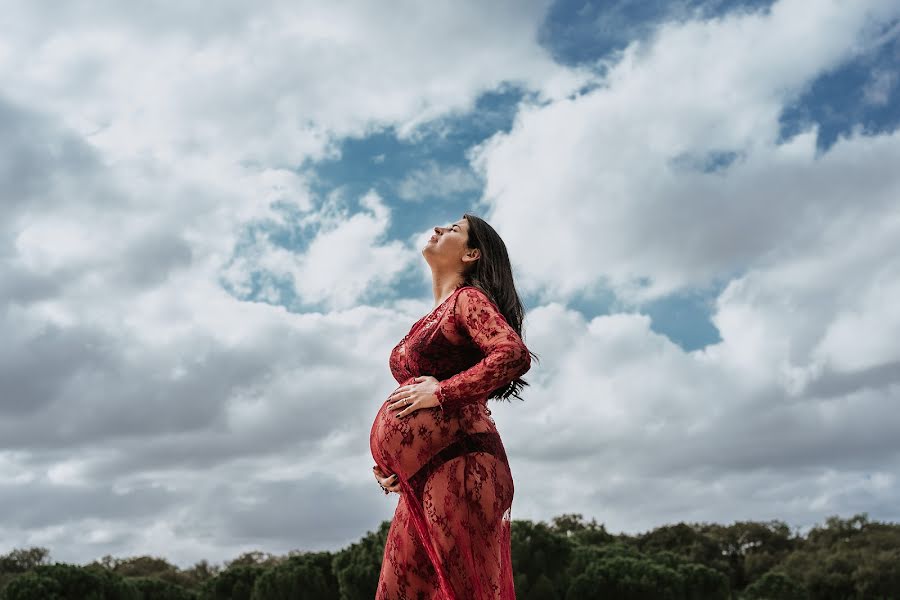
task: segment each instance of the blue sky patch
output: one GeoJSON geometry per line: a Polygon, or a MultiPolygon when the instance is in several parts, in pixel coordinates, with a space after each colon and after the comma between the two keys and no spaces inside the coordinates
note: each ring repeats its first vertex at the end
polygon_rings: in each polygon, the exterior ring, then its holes
{"type": "Polygon", "coordinates": [[[900,81],[900,38],[895,31],[899,22],[893,22],[874,33],[875,47],[831,71],[823,74],[813,81],[794,103],[785,108],[780,118],[780,136],[782,140],[788,139],[814,124],[818,126],[817,148],[821,152],[827,151],[840,136],[849,134],[858,126],[866,135],[893,131],[900,123],[900,103],[898,99],[898,85],[900,81]]]}
{"type": "Polygon", "coordinates": [[[681,2],[672,2],[668,0],[558,0],[551,6],[539,33],[539,41],[552,55],[557,62],[569,65],[586,65],[622,49],[633,41],[646,39],[662,22],[685,19],[694,16],[708,17],[719,16],[737,10],[749,11],[766,10],[772,4],[772,0],[685,0],[681,2]]]}

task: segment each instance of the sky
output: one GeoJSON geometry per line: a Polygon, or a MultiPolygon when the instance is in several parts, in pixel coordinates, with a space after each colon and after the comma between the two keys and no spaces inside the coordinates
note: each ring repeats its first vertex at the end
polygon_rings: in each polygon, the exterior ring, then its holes
{"type": "Polygon", "coordinates": [[[491,222],[509,247],[517,288],[527,310],[523,340],[540,358],[528,373],[524,402],[490,403],[516,481],[512,518],[542,520],[572,512],[630,534],[673,523],[779,519],[800,531],[834,515],[900,522],[900,81],[900,4],[893,0],[664,1],[330,2],[155,2],[0,0],[0,509],[0,551],[44,545],[54,560],[83,564],[104,556],[159,555],[185,568],[203,559],[221,563],[247,551],[338,550],[391,518],[398,496],[383,494],[372,474],[367,435],[376,411],[396,385],[387,366],[390,349],[435,302],[423,249],[432,229],[472,212],[491,222]]]}

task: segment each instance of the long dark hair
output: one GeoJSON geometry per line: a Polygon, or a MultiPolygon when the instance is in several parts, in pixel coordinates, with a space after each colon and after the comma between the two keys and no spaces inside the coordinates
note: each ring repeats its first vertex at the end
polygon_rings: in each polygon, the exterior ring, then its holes
{"type": "MultiPolygon", "coordinates": [[[[523,324],[525,313],[523,305],[516,291],[510,261],[505,243],[492,226],[478,216],[465,213],[468,224],[468,247],[480,249],[480,257],[464,274],[464,285],[471,285],[483,291],[497,306],[509,324],[524,341],[523,324]]],[[[489,397],[507,401],[510,396],[523,400],[520,395],[523,387],[529,385],[523,378],[517,378],[509,384],[492,392],[489,397]]],[[[529,350],[530,356],[538,360],[537,355],[529,350]]]]}

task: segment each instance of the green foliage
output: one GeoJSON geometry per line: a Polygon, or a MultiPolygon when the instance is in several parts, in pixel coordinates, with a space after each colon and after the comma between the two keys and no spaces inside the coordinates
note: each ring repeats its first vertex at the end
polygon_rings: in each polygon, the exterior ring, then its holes
{"type": "Polygon", "coordinates": [[[886,600],[900,598],[900,544],[893,549],[877,551],[866,556],[857,567],[854,573],[854,578],[858,595],[862,598],[882,599],[886,600]]]}
{"type": "Polygon", "coordinates": [[[714,524],[701,527],[702,533],[714,541],[724,561],[717,564],[717,568],[728,573],[733,589],[741,589],[781,562],[798,545],[798,540],[792,535],[788,526],[781,521],[773,520],[766,522],[754,522],[742,521],[726,526],[714,524]]]}
{"type": "Polygon", "coordinates": [[[552,519],[551,530],[566,537],[571,541],[577,544],[590,545],[601,545],[609,543],[615,540],[615,536],[607,532],[604,525],[598,523],[593,518],[590,523],[585,523],[581,514],[563,514],[552,519]]]}
{"type": "Polygon", "coordinates": [[[794,580],[784,573],[771,570],[747,587],[742,597],[748,600],[802,600],[808,597],[802,584],[794,580]]]}
{"type": "MultiPolygon", "coordinates": [[[[803,537],[779,521],[734,523],[730,525],[677,523],[637,535],[612,535],[594,521],[587,523],[580,514],[563,514],[548,523],[519,520],[512,522],[513,585],[522,600],[588,600],[592,598],[697,600],[756,599],[839,600],[883,600],[900,598],[900,524],[871,522],[864,513],[847,519],[832,517],[803,537]]],[[[144,556],[116,559],[110,556],[84,566],[49,564],[49,551],[44,548],[18,549],[0,557],[0,600],[278,600],[282,599],[369,600],[374,597],[391,522],[382,522],[377,532],[369,532],[359,541],[338,552],[293,552],[283,557],[255,551],[238,556],[223,569],[203,561],[184,571],[160,557],[144,556]]]]}
{"type": "Polygon", "coordinates": [[[33,547],[26,549],[14,549],[9,553],[0,557],[0,574],[12,574],[25,573],[33,570],[40,565],[48,564],[49,560],[49,549],[42,547],[33,547]]]}
{"type": "Polygon", "coordinates": [[[683,557],[689,561],[709,565],[722,560],[722,545],[714,536],[706,533],[701,526],[693,526],[683,523],[659,527],[636,538],[636,545],[643,552],[648,554],[663,551],[669,551],[683,557]]]}
{"type": "Polygon", "coordinates": [[[516,573],[514,570],[514,587],[517,591],[517,595],[520,596],[524,593],[519,590],[526,590],[528,587],[528,576],[523,573],[516,573]]]}
{"type": "Polygon", "coordinates": [[[551,580],[546,575],[541,574],[530,588],[524,600],[560,600],[560,596],[557,592],[551,580]]]}
{"type": "Polygon", "coordinates": [[[900,528],[896,525],[869,522],[868,517],[863,513],[845,520],[837,517],[828,518],[825,525],[812,528],[805,539],[800,542],[796,551],[787,556],[777,569],[804,586],[812,600],[861,599],[900,598],[900,528]]]}
{"type": "Polygon", "coordinates": [[[212,579],[221,571],[221,567],[216,565],[212,565],[206,560],[201,560],[188,569],[176,573],[176,583],[192,589],[199,589],[206,582],[212,579]]]}
{"type": "Polygon", "coordinates": [[[511,548],[513,572],[524,576],[514,578],[517,596],[528,597],[531,590],[542,576],[549,580],[556,591],[561,597],[564,584],[564,572],[569,562],[574,544],[569,538],[542,522],[535,523],[528,520],[514,520],[511,525],[511,548]]]}
{"type": "Polygon", "coordinates": [[[138,556],[118,559],[108,555],[87,566],[118,574],[127,578],[150,578],[164,581],[188,589],[197,589],[202,582],[211,578],[213,574],[209,572],[208,563],[187,571],[182,571],[176,566],[162,558],[149,556],[138,556]]]}
{"type": "Polygon", "coordinates": [[[53,578],[41,576],[34,573],[29,573],[16,577],[3,591],[2,596],[3,600],[63,600],[61,584],[53,578]]]}
{"type": "Polygon", "coordinates": [[[830,549],[840,545],[849,544],[864,536],[869,528],[868,514],[862,513],[845,520],[836,516],[828,517],[824,526],[813,527],[807,535],[805,543],[805,547],[830,549]]]}
{"type": "Polygon", "coordinates": [[[268,567],[273,566],[279,563],[280,559],[276,556],[266,552],[256,551],[251,551],[243,554],[231,561],[226,563],[226,568],[241,566],[257,566],[268,567]]]}
{"type": "Polygon", "coordinates": [[[703,565],[726,575],[731,589],[740,590],[780,563],[797,548],[800,540],[792,534],[788,526],[781,521],[773,520],[766,522],[736,522],[730,525],[708,524],[688,524],[682,523],[658,528],[637,537],[634,542],[642,551],[655,555],[663,551],[670,552],[692,563],[703,565]]]}
{"type": "Polygon", "coordinates": [[[159,580],[192,591],[199,591],[204,583],[212,579],[221,569],[205,560],[199,562],[189,569],[182,570],[162,558],[149,556],[141,556],[122,558],[117,558],[107,555],[85,566],[99,572],[108,572],[125,577],[130,580],[159,580]]]}
{"type": "Polygon", "coordinates": [[[336,554],[333,561],[333,570],[338,582],[339,596],[340,600],[370,600],[375,597],[379,577],[387,538],[391,525],[391,521],[383,521],[377,532],[368,532],[359,542],[352,544],[347,548],[336,554]]]}
{"type": "MultiPolygon", "coordinates": [[[[339,583],[334,570],[334,566],[336,555],[331,552],[322,551],[318,552],[295,552],[289,555],[289,560],[296,560],[312,566],[320,570],[324,578],[327,589],[333,590],[333,594],[327,597],[339,598],[339,583]]],[[[380,567],[381,556],[376,556],[380,567]]],[[[377,540],[379,534],[375,534],[377,540]]],[[[387,527],[384,528],[386,533],[387,527]]]]}
{"type": "Polygon", "coordinates": [[[591,564],[597,563],[611,558],[624,557],[639,559],[643,556],[637,549],[622,542],[618,541],[602,546],[575,546],[566,571],[566,579],[570,581],[586,571],[591,564]]]}
{"type": "Polygon", "coordinates": [[[605,600],[609,598],[624,600],[683,600],[684,579],[677,571],[645,559],[638,559],[627,556],[612,556],[588,565],[586,570],[573,579],[565,596],[566,600],[605,600]]]}
{"type": "Polygon", "coordinates": [[[825,600],[836,600],[854,597],[855,587],[853,579],[854,565],[849,556],[844,554],[831,554],[823,557],[820,569],[813,570],[807,580],[806,584],[813,598],[825,600]]]}
{"type": "Polygon", "coordinates": [[[137,577],[129,581],[139,592],[138,600],[196,600],[197,593],[176,584],[153,577],[137,577]]]}
{"type": "Polygon", "coordinates": [[[30,596],[44,589],[48,597],[63,600],[140,600],[138,591],[132,584],[121,577],[106,571],[60,563],[49,565],[39,564],[29,573],[16,578],[4,589],[4,600],[15,598],[43,598],[44,596],[30,596]]]}
{"type": "Polygon", "coordinates": [[[731,596],[728,577],[719,571],[697,563],[684,563],[677,566],[676,570],[683,579],[684,583],[684,599],[689,600],[729,600],[731,596]]]}
{"type": "Polygon", "coordinates": [[[252,593],[256,579],[265,571],[266,567],[256,564],[238,564],[232,563],[229,567],[210,580],[204,585],[201,596],[202,600],[251,600],[252,593]]]}
{"type": "MultiPolygon", "coordinates": [[[[256,580],[251,600],[314,600],[337,599],[339,595],[336,580],[333,587],[329,585],[329,579],[323,570],[323,563],[314,556],[297,555],[291,557],[283,563],[268,569],[256,580]]],[[[324,565],[330,573],[330,561],[324,565]]]]}
{"type": "Polygon", "coordinates": [[[5,555],[0,556],[0,595],[8,584],[19,575],[30,572],[39,565],[48,564],[49,560],[49,549],[41,547],[34,547],[26,549],[15,549],[5,555]]]}

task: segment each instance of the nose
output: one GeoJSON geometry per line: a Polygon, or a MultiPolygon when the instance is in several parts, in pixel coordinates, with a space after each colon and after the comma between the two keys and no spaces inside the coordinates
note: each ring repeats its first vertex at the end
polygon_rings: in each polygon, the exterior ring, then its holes
{"type": "Polygon", "coordinates": [[[436,234],[440,234],[441,232],[441,228],[436,226],[435,228],[434,226],[434,230],[436,234]]]}

